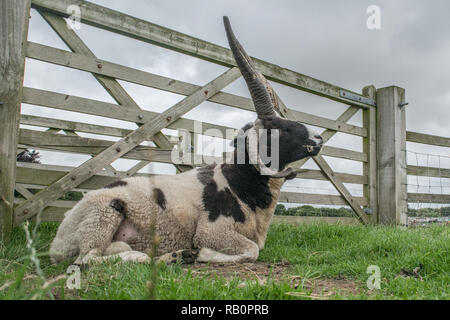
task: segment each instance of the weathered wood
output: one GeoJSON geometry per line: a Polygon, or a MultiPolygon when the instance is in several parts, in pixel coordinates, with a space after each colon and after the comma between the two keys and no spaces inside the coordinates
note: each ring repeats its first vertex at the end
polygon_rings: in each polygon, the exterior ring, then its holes
{"type": "Polygon", "coordinates": [[[340,194],[346,201],[348,205],[352,208],[362,223],[367,224],[370,222],[368,217],[361,208],[362,205],[368,205],[364,204],[358,202],[356,198],[352,196],[345,186],[343,184],[336,176],[328,164],[320,154],[312,158],[314,161],[324,173],[340,194]]]}
{"type": "MultiPolygon", "coordinates": [[[[77,203],[77,201],[61,200],[56,200],[49,202],[49,204],[47,205],[60,208],[66,208],[70,209],[71,208],[77,203]]],[[[20,204],[25,202],[26,200],[27,199],[19,198],[15,198],[14,201],[15,204],[20,204]]]]}
{"type": "Polygon", "coordinates": [[[356,218],[346,217],[326,217],[304,216],[273,216],[271,223],[276,224],[284,223],[300,225],[301,224],[313,224],[322,223],[331,224],[352,225],[356,225],[360,223],[356,218]]]}
{"type": "Polygon", "coordinates": [[[408,193],[407,196],[407,201],[410,202],[432,203],[437,203],[446,204],[450,203],[450,195],[448,194],[436,194],[416,193],[408,193]]]}
{"type": "MultiPolygon", "coordinates": [[[[286,192],[281,192],[279,200],[280,202],[300,204],[308,204],[331,205],[339,205],[344,206],[348,204],[342,197],[337,195],[317,194],[300,193],[286,192]]],[[[59,207],[70,208],[76,203],[75,201],[58,200],[50,202],[50,206],[59,207]]],[[[367,199],[363,197],[355,197],[356,201],[362,205],[367,203],[367,199]]],[[[44,186],[34,185],[27,185],[27,187],[38,189],[44,188],[44,186]]],[[[105,185],[98,182],[102,180],[97,180],[95,182],[100,184],[96,187],[91,189],[97,189],[101,188],[105,185]]],[[[26,200],[22,199],[18,199],[14,201],[17,204],[22,203],[26,200]]],[[[104,179],[105,181],[108,179],[104,179]]]]}
{"type": "MultiPolygon", "coordinates": [[[[26,187],[39,189],[38,185],[47,186],[57,181],[73,170],[76,167],[60,166],[17,162],[17,173],[16,184],[27,184],[26,187]],[[35,185],[32,187],[27,185],[35,185]]],[[[124,172],[120,171],[116,174],[103,170],[98,172],[90,178],[85,181],[76,187],[79,189],[88,190],[98,189],[118,180],[124,172]]],[[[137,174],[140,176],[145,176],[150,177],[154,175],[150,174],[137,174]]]]}
{"type": "MultiPolygon", "coordinates": [[[[377,131],[376,130],[376,109],[372,107],[362,110],[363,125],[367,130],[368,134],[367,137],[363,137],[363,152],[367,157],[368,161],[363,163],[363,174],[368,177],[368,183],[363,186],[363,196],[369,199],[368,209],[371,211],[370,220],[373,225],[378,223],[377,177],[376,140],[377,131]]],[[[374,100],[376,97],[376,89],[374,85],[363,87],[363,95],[374,100]]]]}
{"type": "Polygon", "coordinates": [[[151,161],[145,161],[145,160],[139,162],[131,168],[126,171],[127,172],[122,172],[120,175],[120,177],[130,177],[135,175],[136,173],[147,165],[151,163],[151,161]]]}
{"type": "MultiPolygon", "coordinates": [[[[63,131],[67,133],[69,130],[74,131],[108,136],[117,137],[124,137],[133,131],[133,130],[121,128],[90,124],[65,120],[22,114],[21,117],[20,123],[23,124],[40,127],[50,127],[65,130],[63,131]]],[[[171,146],[176,145],[177,143],[178,136],[164,135],[167,137],[171,146]],[[174,142],[170,142],[173,138],[174,142]]],[[[167,148],[161,147],[163,149],[172,149],[172,147],[167,148]]],[[[154,137],[151,139],[154,140],[154,137]]]]}
{"type": "MultiPolygon", "coordinates": [[[[76,202],[72,201],[54,201],[41,212],[39,218],[41,222],[61,222],[64,218],[65,213],[73,207],[76,202]]],[[[17,204],[23,203],[23,199],[14,198],[14,203],[17,204]]],[[[36,222],[36,215],[29,220],[36,222]]]]}
{"type": "Polygon", "coordinates": [[[0,4],[0,115],[1,122],[0,131],[0,239],[5,241],[9,238],[13,222],[13,205],[16,169],[15,167],[17,150],[21,100],[23,82],[25,59],[25,55],[30,9],[30,0],[24,0],[17,1],[13,0],[2,0],[0,4]]]}
{"type": "MultiPolygon", "coordinates": [[[[293,120],[319,127],[340,132],[346,133],[359,136],[366,137],[367,133],[366,129],[353,125],[348,124],[338,119],[334,120],[321,117],[298,111],[287,109],[286,117],[291,120],[293,120]]],[[[356,108],[357,110],[360,108],[356,108]]]]}
{"type": "MultiPolygon", "coordinates": [[[[93,73],[98,77],[108,79],[104,75],[150,87],[187,96],[198,90],[200,86],[157,75],[98,59],[94,57],[81,55],[35,43],[30,42],[27,51],[27,56],[31,58],[93,73]]],[[[293,120],[316,126],[339,131],[350,134],[361,136],[367,136],[366,130],[360,127],[294,110],[286,108],[288,117],[293,120]]],[[[216,96],[210,98],[209,101],[245,110],[251,111],[255,110],[251,99],[223,92],[219,92],[216,96]]],[[[126,106],[126,102],[120,104],[126,106]]]]}
{"type": "Polygon", "coordinates": [[[191,110],[196,106],[215,94],[229,84],[235,80],[241,75],[238,68],[232,68],[221,75],[190,96],[181,101],[157,116],[114,144],[103,151],[95,157],[87,161],[59,180],[33,197],[17,207],[15,211],[15,216],[18,222],[23,221],[37,213],[39,209],[44,208],[46,203],[56,199],[67,191],[83,182],[110,163],[119,158],[144,141],[174,122],[184,114],[191,110]]]}
{"type": "MultiPolygon", "coordinates": [[[[37,148],[44,150],[58,151],[91,155],[97,155],[115,143],[113,141],[65,135],[26,129],[20,129],[19,134],[19,141],[20,145],[28,146],[37,148]]],[[[122,158],[135,160],[150,161],[166,163],[173,163],[172,158],[172,152],[170,148],[165,150],[154,147],[146,146],[137,146],[122,156],[122,158]]],[[[203,155],[203,160],[202,165],[214,162],[218,163],[225,160],[220,157],[203,155]]],[[[190,163],[185,163],[185,165],[193,165],[190,163]]]]}
{"type": "Polygon", "coordinates": [[[321,154],[323,155],[350,160],[357,161],[367,162],[367,154],[360,152],[336,147],[328,146],[327,147],[326,145],[322,147],[321,154]]]}
{"type": "MultiPolygon", "coordinates": [[[[67,208],[50,206],[44,209],[40,214],[40,221],[43,222],[61,222],[64,218],[65,213],[70,209],[67,208]]],[[[37,217],[34,217],[30,219],[33,221],[37,217]]]]}
{"type": "Polygon", "coordinates": [[[405,102],[405,90],[398,87],[392,86],[377,90],[377,156],[378,166],[377,170],[378,174],[378,202],[379,222],[383,224],[393,225],[394,224],[407,225],[407,215],[406,186],[407,182],[406,165],[406,141],[405,118],[405,108],[398,105],[405,102]]]}
{"type": "MultiPolygon", "coordinates": [[[[61,129],[69,129],[89,133],[118,137],[123,137],[132,132],[132,130],[88,124],[63,120],[27,115],[21,115],[21,123],[23,124],[46,127],[53,127],[61,129]]],[[[33,140],[22,140],[22,143],[32,146],[35,140],[41,147],[46,140],[52,144],[45,144],[47,149],[51,149],[52,145],[58,150],[71,151],[80,151],[77,147],[85,147],[92,144],[87,143],[82,139],[89,139],[87,138],[73,139],[64,141],[64,136],[54,139],[46,139],[46,135],[39,132],[27,134],[33,140]]],[[[353,152],[345,149],[335,148],[325,149],[325,155],[334,156],[338,156],[343,155],[343,158],[355,160],[366,160],[366,156],[362,153],[355,152],[353,157],[349,155],[353,152]],[[351,152],[346,154],[349,151],[351,152]]],[[[343,174],[336,175],[346,183],[352,183],[363,184],[367,183],[367,178],[359,175],[343,174]]],[[[310,179],[327,180],[319,170],[306,170],[296,176],[297,178],[310,179]]],[[[99,146],[105,146],[104,140],[97,140],[102,141],[99,146]]],[[[138,169],[139,170],[146,165],[141,165],[138,169]]],[[[96,139],[91,140],[96,142],[96,139]]],[[[176,142],[171,143],[176,145],[176,142]]],[[[136,159],[132,157],[130,159],[136,159]]]]}
{"type": "MultiPolygon", "coordinates": [[[[48,186],[46,185],[38,185],[23,183],[19,184],[25,188],[35,190],[42,190],[46,188],[48,186]]],[[[92,189],[85,189],[77,187],[74,188],[70,190],[72,191],[76,191],[84,193],[89,191],[92,189]]],[[[103,187],[101,186],[96,189],[103,187]]],[[[117,181],[117,179],[113,180],[116,181],[117,181]]],[[[17,183],[16,186],[18,185],[17,183]]]]}
{"type": "Polygon", "coordinates": [[[20,123],[22,124],[41,127],[49,127],[67,130],[71,130],[81,132],[108,136],[119,137],[124,137],[134,130],[92,124],[57,119],[37,116],[21,114],[21,118],[20,123]]]}
{"type": "MultiPolygon", "coordinates": [[[[43,17],[66,44],[73,52],[82,54],[96,59],[96,57],[88,47],[71,28],[67,28],[66,22],[63,18],[44,12],[40,12],[43,17]]],[[[126,91],[118,82],[116,79],[93,73],[94,76],[100,83],[120,105],[126,105],[135,109],[142,110],[126,91]]],[[[156,145],[162,148],[171,148],[170,142],[162,132],[158,132],[153,136],[153,140],[156,145]]],[[[181,166],[175,165],[180,172],[190,169],[190,166],[181,166]]],[[[143,163],[148,164],[148,160],[143,163]]],[[[115,170],[111,167],[112,170],[115,170]]]]}
{"type": "MultiPolygon", "coordinates": [[[[57,181],[67,173],[74,169],[74,167],[49,165],[29,163],[23,163],[19,162],[17,165],[17,173],[16,184],[23,184],[42,185],[47,186],[57,181]]],[[[115,174],[105,171],[100,171],[77,187],[78,189],[89,190],[101,188],[106,185],[111,183],[122,177],[132,176],[143,167],[134,167],[126,171],[119,171],[115,174]]],[[[313,170],[305,169],[305,171],[297,175],[298,178],[307,179],[326,180],[322,172],[318,170],[313,170]]],[[[335,173],[343,182],[352,183],[363,183],[364,176],[351,175],[343,173],[335,173]]],[[[154,176],[154,174],[138,173],[137,176],[149,177],[154,176]]]]}
{"type": "MultiPolygon", "coordinates": [[[[105,117],[142,124],[152,121],[159,113],[143,110],[134,110],[121,106],[96,100],[89,99],[58,93],[43,90],[23,87],[23,103],[76,112],[105,117]]],[[[167,128],[176,130],[182,128],[194,133],[194,121],[189,119],[181,118],[176,121],[167,125],[167,128]]],[[[226,130],[230,128],[205,122],[202,122],[203,131],[211,128],[219,130],[221,134],[215,134],[214,130],[208,131],[205,135],[222,138],[226,136],[226,130]]]]}
{"type": "Polygon", "coordinates": [[[22,185],[16,183],[15,188],[15,190],[21,194],[25,199],[29,199],[29,198],[33,197],[33,194],[26,188],[22,185]]]}
{"type": "MultiPolygon", "coordinates": [[[[96,56],[71,28],[68,28],[65,20],[58,16],[53,15],[46,12],[39,12],[41,15],[64,42],[73,52],[96,59],[96,56]]],[[[140,109],[133,99],[128,94],[124,89],[115,79],[98,74],[92,73],[96,79],[110,94],[117,103],[121,105],[127,105],[136,109],[140,109]]]]}
{"type": "MultiPolygon", "coordinates": [[[[323,223],[330,224],[351,225],[355,225],[360,223],[356,218],[346,217],[325,217],[303,216],[273,216],[271,223],[276,224],[284,224],[284,223],[297,225],[304,224],[314,224],[323,223]]],[[[63,220],[65,212],[67,212],[68,208],[60,207],[50,206],[45,208],[41,214],[40,219],[43,222],[60,222],[63,220]]]]}
{"type": "MultiPolygon", "coordinates": [[[[33,7],[40,10],[49,11],[67,18],[67,5],[76,3],[80,4],[81,14],[81,21],[90,25],[160,46],[202,59],[229,67],[237,66],[229,49],[157,25],[86,1],[61,0],[57,2],[50,0],[33,0],[33,7]]],[[[367,107],[368,105],[341,97],[339,93],[342,88],[258,59],[252,58],[256,68],[269,79],[289,86],[343,103],[367,107]]]]}
{"type": "MultiPolygon", "coordinates": [[[[347,201],[343,197],[338,195],[320,194],[299,193],[295,192],[281,192],[278,202],[283,202],[289,203],[308,204],[316,204],[339,205],[348,205],[347,201]]],[[[355,203],[359,205],[367,205],[367,199],[363,197],[353,197],[355,203]]]]}
{"type": "MultiPolygon", "coordinates": [[[[325,175],[321,170],[304,169],[300,169],[297,173],[296,178],[304,179],[323,180],[328,180],[325,175]]],[[[342,173],[335,172],[336,177],[345,183],[361,184],[365,184],[369,181],[368,180],[367,176],[357,175],[352,174],[342,173]]]]}
{"type": "Polygon", "coordinates": [[[406,140],[409,142],[413,142],[423,144],[439,146],[446,147],[450,147],[450,138],[448,137],[444,137],[425,134],[415,132],[407,131],[406,132],[406,140]]]}
{"type": "MultiPolygon", "coordinates": [[[[59,109],[85,113],[100,116],[108,117],[125,121],[131,121],[137,123],[144,123],[149,121],[156,117],[159,113],[142,110],[138,111],[128,109],[124,107],[104,102],[78,97],[63,94],[25,87],[23,91],[23,102],[25,103],[59,109]]],[[[324,146],[322,153],[323,155],[357,161],[367,161],[367,155],[361,152],[329,146],[324,146]]],[[[227,137],[227,130],[235,133],[237,129],[208,123],[202,122],[202,127],[205,135],[222,138],[227,137]],[[209,129],[217,129],[218,131],[209,129]]],[[[182,128],[194,133],[194,121],[187,119],[181,118],[176,121],[168,125],[167,128],[174,129],[178,129],[182,128]]]]}
{"type": "Polygon", "coordinates": [[[407,174],[410,175],[429,177],[446,178],[450,178],[450,169],[443,168],[439,168],[422,166],[418,166],[408,165],[407,168],[407,174]]]}

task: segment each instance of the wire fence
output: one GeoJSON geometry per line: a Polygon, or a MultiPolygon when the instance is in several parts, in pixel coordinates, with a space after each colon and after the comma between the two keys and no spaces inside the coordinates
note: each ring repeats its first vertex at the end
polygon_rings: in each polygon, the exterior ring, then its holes
{"type": "MultiPolygon", "coordinates": [[[[408,166],[421,167],[421,173],[416,175],[409,174],[407,177],[407,193],[413,193],[445,195],[450,195],[450,177],[443,172],[450,170],[450,156],[435,154],[407,150],[407,162],[408,166]]],[[[418,224],[423,224],[441,222],[449,222],[450,210],[450,203],[434,203],[430,197],[428,201],[412,202],[408,201],[408,220],[411,225],[418,224]]]]}

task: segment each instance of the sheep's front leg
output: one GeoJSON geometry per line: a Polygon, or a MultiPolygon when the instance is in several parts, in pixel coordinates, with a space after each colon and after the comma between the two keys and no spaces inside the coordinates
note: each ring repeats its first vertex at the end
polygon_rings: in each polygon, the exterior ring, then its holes
{"type": "Polygon", "coordinates": [[[126,243],[121,241],[117,241],[111,243],[102,255],[100,250],[97,248],[92,250],[81,259],[80,258],[79,264],[84,264],[82,265],[93,263],[104,262],[113,259],[119,259],[124,262],[131,261],[129,262],[148,263],[151,261],[150,257],[146,254],[142,252],[132,250],[132,248],[126,243]]]}
{"type": "Polygon", "coordinates": [[[234,227],[236,222],[231,218],[220,218],[213,222],[203,221],[198,224],[194,240],[194,246],[201,248],[196,261],[201,262],[230,263],[254,262],[258,258],[259,252],[259,247],[255,242],[235,231],[234,227]]]}
{"type": "Polygon", "coordinates": [[[220,223],[216,224],[207,222],[209,223],[198,227],[194,239],[194,246],[201,249],[186,249],[168,253],[158,258],[159,261],[163,261],[167,263],[175,263],[179,262],[184,263],[202,262],[223,263],[234,263],[255,262],[259,254],[259,248],[257,244],[251,240],[233,230],[228,224],[224,226],[220,223]]]}
{"type": "MultiPolygon", "coordinates": [[[[241,236],[247,240],[242,239],[243,245],[241,249],[230,252],[229,248],[225,248],[216,250],[206,247],[198,249],[185,249],[165,254],[157,258],[157,261],[161,261],[169,264],[174,263],[191,264],[195,262],[228,263],[236,263],[253,262],[257,259],[259,252],[258,246],[252,241],[241,236]]],[[[239,236],[235,237],[239,239],[239,236]]]]}

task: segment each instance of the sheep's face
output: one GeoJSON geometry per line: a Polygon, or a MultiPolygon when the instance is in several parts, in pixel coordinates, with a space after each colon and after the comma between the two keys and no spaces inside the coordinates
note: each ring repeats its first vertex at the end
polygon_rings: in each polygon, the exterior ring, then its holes
{"type": "MultiPolygon", "coordinates": [[[[317,155],[320,151],[322,147],[323,141],[322,137],[316,132],[309,129],[304,125],[295,121],[283,119],[278,117],[267,120],[263,120],[264,129],[279,129],[279,151],[280,167],[283,168],[289,164],[304,158],[317,155]]],[[[270,143],[269,138],[267,143],[270,143]]]]}
{"type": "MultiPolygon", "coordinates": [[[[279,134],[278,147],[279,154],[278,158],[280,162],[278,166],[282,169],[291,163],[310,156],[316,156],[320,151],[323,144],[323,140],[321,136],[312,130],[309,129],[304,125],[295,121],[285,119],[278,117],[271,119],[258,120],[258,125],[267,130],[268,135],[271,136],[271,130],[277,129],[279,134]]],[[[249,123],[242,128],[241,128],[240,132],[233,142],[234,147],[237,147],[237,139],[245,139],[249,130],[254,128],[255,123],[249,123]]],[[[272,156],[271,139],[268,138],[262,141],[267,144],[268,156],[272,156]]],[[[245,160],[248,161],[248,156],[245,160]]],[[[244,145],[243,141],[241,145],[244,145]]]]}

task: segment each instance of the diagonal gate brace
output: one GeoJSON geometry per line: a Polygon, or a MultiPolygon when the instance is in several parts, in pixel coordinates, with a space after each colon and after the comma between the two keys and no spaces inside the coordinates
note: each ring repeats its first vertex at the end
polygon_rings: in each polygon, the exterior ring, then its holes
{"type": "Polygon", "coordinates": [[[122,156],[144,141],[150,138],[164,128],[174,122],[187,112],[214,95],[242,75],[237,67],[233,67],[209,83],[181,101],[132,132],[103,151],[95,157],[87,161],[60,179],[17,207],[15,211],[15,224],[17,225],[38,213],[41,209],[45,208],[47,203],[57,199],[67,191],[73,188],[89,178],[109,164],[122,156]]]}

